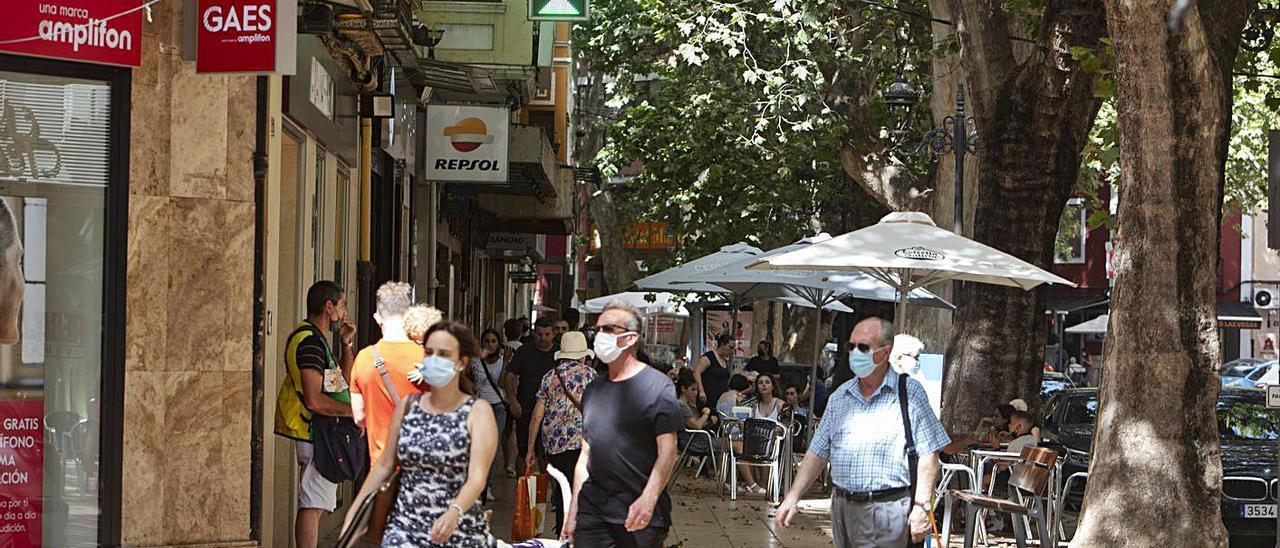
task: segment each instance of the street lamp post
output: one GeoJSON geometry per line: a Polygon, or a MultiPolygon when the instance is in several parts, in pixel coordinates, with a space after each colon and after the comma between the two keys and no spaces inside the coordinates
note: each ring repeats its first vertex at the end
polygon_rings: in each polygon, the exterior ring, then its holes
{"type": "MultiPolygon", "coordinates": [[[[914,153],[927,152],[935,157],[950,154],[954,156],[954,211],[953,232],[963,236],[964,202],[964,161],[966,156],[976,150],[978,143],[978,136],[972,124],[972,118],[966,115],[963,83],[957,85],[955,114],[945,117],[941,126],[928,132],[914,148],[914,153]]],[[[896,147],[909,139],[910,131],[910,111],[918,101],[919,93],[900,77],[884,94],[884,100],[889,112],[889,134],[896,147]]]]}

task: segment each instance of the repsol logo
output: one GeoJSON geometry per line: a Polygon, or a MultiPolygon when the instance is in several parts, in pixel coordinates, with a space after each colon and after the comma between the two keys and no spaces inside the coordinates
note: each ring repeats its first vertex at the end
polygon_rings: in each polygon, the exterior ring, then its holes
{"type": "Polygon", "coordinates": [[[502,166],[496,160],[479,160],[457,159],[437,159],[435,162],[435,169],[440,170],[475,171],[491,171],[496,172],[501,171],[502,166]]]}

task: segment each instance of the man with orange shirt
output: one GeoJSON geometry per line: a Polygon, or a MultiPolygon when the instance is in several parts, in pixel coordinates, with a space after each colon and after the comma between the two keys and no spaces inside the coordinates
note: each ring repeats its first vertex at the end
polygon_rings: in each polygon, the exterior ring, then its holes
{"type": "Polygon", "coordinates": [[[408,338],[404,325],[404,317],[411,304],[411,286],[403,282],[387,282],[377,289],[375,319],[383,333],[380,341],[361,350],[355,359],[350,382],[353,415],[357,423],[366,428],[371,464],[376,463],[384,448],[397,401],[412,394],[422,393],[423,389],[410,381],[407,376],[424,359],[424,349],[408,338]]]}

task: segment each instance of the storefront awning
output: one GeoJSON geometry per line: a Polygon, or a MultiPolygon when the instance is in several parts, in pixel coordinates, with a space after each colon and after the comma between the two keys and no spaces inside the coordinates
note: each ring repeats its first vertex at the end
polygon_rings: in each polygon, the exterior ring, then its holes
{"type": "Polygon", "coordinates": [[[1223,329],[1260,329],[1264,326],[1262,320],[1251,302],[1243,301],[1218,301],[1217,306],[1217,312],[1218,328],[1223,329]]]}

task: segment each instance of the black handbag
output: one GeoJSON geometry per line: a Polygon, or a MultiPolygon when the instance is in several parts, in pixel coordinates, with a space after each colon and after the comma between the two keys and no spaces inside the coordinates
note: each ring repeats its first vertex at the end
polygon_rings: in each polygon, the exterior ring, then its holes
{"type": "Polygon", "coordinates": [[[314,447],[313,465],[324,478],[335,483],[360,480],[367,473],[369,465],[368,447],[364,432],[351,418],[314,415],[311,424],[314,447]]]}

